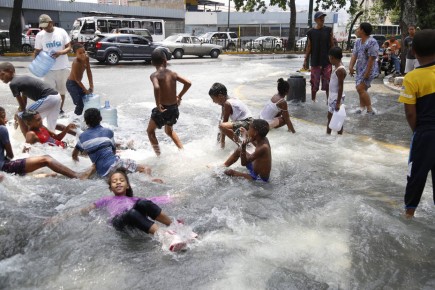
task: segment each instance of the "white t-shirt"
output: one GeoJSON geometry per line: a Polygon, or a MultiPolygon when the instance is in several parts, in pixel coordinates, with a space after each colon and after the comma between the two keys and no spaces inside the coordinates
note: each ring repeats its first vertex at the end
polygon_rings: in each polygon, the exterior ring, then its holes
{"type": "MultiPolygon", "coordinates": [[[[62,28],[54,27],[53,33],[49,33],[42,29],[36,36],[35,41],[35,49],[44,50],[42,51],[49,52],[53,50],[58,51],[63,50],[67,44],[71,42],[70,38],[66,31],[62,28]]],[[[56,59],[56,62],[51,70],[59,70],[64,69],[69,67],[68,54],[58,56],[56,59]]]]}

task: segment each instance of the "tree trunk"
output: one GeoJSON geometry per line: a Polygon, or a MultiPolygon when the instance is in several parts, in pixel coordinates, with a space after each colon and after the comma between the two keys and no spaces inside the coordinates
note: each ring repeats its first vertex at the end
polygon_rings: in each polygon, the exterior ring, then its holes
{"type": "Polygon", "coordinates": [[[290,0],[288,3],[290,10],[290,17],[289,34],[287,44],[287,49],[289,50],[293,50],[295,47],[296,27],[296,9],[295,0],[290,0]]]}
{"type": "Polygon", "coordinates": [[[23,30],[21,21],[22,17],[21,18],[23,0],[14,0],[14,4],[12,14],[11,21],[9,29],[10,41],[10,51],[15,52],[21,51],[22,41],[22,35],[21,35],[23,30]]]}
{"type": "Polygon", "coordinates": [[[400,0],[400,5],[401,9],[400,16],[400,22],[402,45],[401,56],[400,54],[401,62],[401,70],[403,73],[406,61],[406,49],[404,49],[403,42],[406,37],[408,33],[408,26],[412,24],[416,26],[417,20],[417,11],[416,0],[400,0]]]}
{"type": "Polygon", "coordinates": [[[350,50],[351,48],[350,46],[351,36],[353,29],[354,26],[357,20],[363,13],[363,11],[359,11],[355,16],[355,17],[352,22],[349,29],[347,44],[346,50],[350,50]]]}

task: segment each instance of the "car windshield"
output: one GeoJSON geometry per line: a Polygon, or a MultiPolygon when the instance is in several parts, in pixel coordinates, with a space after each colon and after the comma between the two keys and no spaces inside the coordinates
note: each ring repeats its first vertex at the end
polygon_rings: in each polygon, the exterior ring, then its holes
{"type": "Polygon", "coordinates": [[[207,33],[206,33],[200,36],[201,38],[205,38],[206,39],[211,37],[214,33],[213,32],[209,32],[207,33]]]}
{"type": "Polygon", "coordinates": [[[173,35],[168,37],[163,41],[176,42],[176,40],[180,37],[177,35],[173,35]]]}

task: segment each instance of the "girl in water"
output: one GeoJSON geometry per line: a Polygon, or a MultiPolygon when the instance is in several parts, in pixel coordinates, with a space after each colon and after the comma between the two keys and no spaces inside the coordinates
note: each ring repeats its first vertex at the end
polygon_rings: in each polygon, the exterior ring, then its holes
{"type": "Polygon", "coordinates": [[[289,91],[289,84],[282,78],[280,78],[277,85],[278,93],[273,96],[270,100],[265,106],[260,113],[260,119],[266,120],[269,124],[269,128],[278,128],[287,125],[288,131],[294,133],[295,131],[288,112],[288,106],[285,97],[289,91]]]}
{"type": "Polygon", "coordinates": [[[161,230],[153,220],[159,221],[167,226],[171,225],[172,221],[162,210],[160,207],[151,201],[143,198],[133,197],[133,192],[127,175],[125,171],[121,169],[117,169],[108,178],[109,189],[114,193],[114,196],[107,196],[99,199],[89,206],[81,210],[81,213],[88,213],[94,209],[104,209],[110,214],[111,222],[115,229],[122,231],[128,228],[135,228],[152,235],[157,234],[160,240],[164,240],[163,244],[169,245],[169,250],[174,252],[182,250],[186,247],[186,242],[181,239],[174,231],[168,230],[161,230]]]}

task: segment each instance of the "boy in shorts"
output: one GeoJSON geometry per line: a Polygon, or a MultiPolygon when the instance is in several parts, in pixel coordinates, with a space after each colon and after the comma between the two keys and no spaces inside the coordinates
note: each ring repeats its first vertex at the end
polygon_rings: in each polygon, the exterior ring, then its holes
{"type": "Polygon", "coordinates": [[[228,167],[235,163],[240,157],[241,161],[241,165],[246,166],[249,172],[248,174],[231,169],[224,170],[226,175],[231,176],[242,177],[249,180],[261,180],[265,182],[269,182],[272,161],[271,148],[267,137],[266,136],[269,131],[269,125],[267,121],[260,119],[254,119],[250,124],[247,132],[248,136],[242,143],[240,147],[225,161],[224,166],[228,167]],[[251,154],[246,152],[247,143],[252,143],[255,147],[255,151],[251,154]]]}
{"type": "Polygon", "coordinates": [[[223,84],[219,83],[214,83],[210,89],[209,94],[213,102],[221,106],[222,108],[221,121],[219,125],[220,134],[218,136],[218,141],[220,142],[222,150],[225,146],[225,136],[227,136],[237,144],[239,141],[238,137],[235,132],[236,131],[241,128],[248,130],[250,122],[253,120],[252,115],[250,111],[245,104],[238,99],[234,98],[230,98],[227,94],[227,88],[223,84]]]}
{"type": "Polygon", "coordinates": [[[47,118],[47,128],[52,131],[56,130],[56,125],[59,113],[61,102],[61,97],[58,92],[42,81],[40,79],[24,75],[22,76],[15,75],[15,68],[10,62],[4,62],[0,64],[0,78],[5,84],[9,83],[9,85],[13,95],[17,100],[19,107],[16,119],[24,136],[26,135],[28,128],[21,118],[22,112],[25,110],[37,110],[43,119],[47,118]],[[36,102],[28,106],[27,105],[27,100],[28,98],[36,102]]]}
{"type": "Polygon", "coordinates": [[[93,167],[82,173],[80,173],[73,171],[48,155],[40,156],[33,156],[28,158],[12,160],[14,156],[8,133],[6,126],[7,121],[5,109],[0,106],[0,171],[14,174],[23,175],[44,167],[48,167],[52,170],[65,176],[71,178],[87,179],[93,173],[93,167]]]}
{"type": "MultiPolygon", "coordinates": [[[[88,127],[79,137],[79,139],[72,153],[72,160],[79,161],[78,155],[81,151],[87,153],[93,164],[95,164],[97,173],[100,177],[106,177],[112,172],[119,168],[122,168],[128,172],[139,172],[151,175],[151,169],[145,165],[137,164],[134,160],[128,159],[122,159],[116,155],[116,145],[114,139],[114,134],[112,130],[108,128],[105,128],[100,125],[102,118],[99,110],[95,108],[88,108],[84,114],[84,119],[88,127]]],[[[152,181],[161,182],[159,178],[152,181]]]]}
{"type": "Polygon", "coordinates": [[[173,129],[173,125],[177,122],[179,115],[178,107],[180,104],[183,96],[191,86],[191,82],[185,78],[180,76],[176,73],[166,68],[167,61],[165,52],[159,49],[155,49],[152,54],[152,63],[157,71],[151,74],[150,79],[153,85],[156,104],[156,108],[152,109],[151,117],[147,129],[148,138],[157,156],[160,156],[160,149],[155,132],[157,128],[161,129],[164,125],[165,129],[165,132],[173,141],[179,149],[183,149],[182,143],[173,129]],[[177,96],[177,82],[183,83],[183,88],[177,96]]]}
{"type": "MultiPolygon", "coordinates": [[[[435,184],[435,105],[435,29],[426,29],[415,33],[413,41],[412,48],[418,61],[420,66],[413,70],[407,73],[404,79],[401,93],[398,100],[404,104],[406,119],[413,133],[408,164],[407,184],[404,198],[405,206],[405,215],[409,218],[413,217],[421,198],[429,171],[432,173],[432,183],[435,184]]],[[[435,201],[435,188],[432,196],[435,201]]]]}

